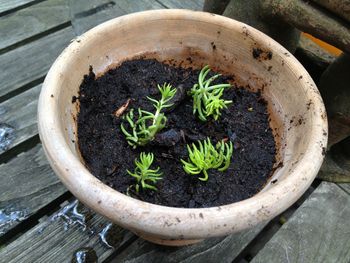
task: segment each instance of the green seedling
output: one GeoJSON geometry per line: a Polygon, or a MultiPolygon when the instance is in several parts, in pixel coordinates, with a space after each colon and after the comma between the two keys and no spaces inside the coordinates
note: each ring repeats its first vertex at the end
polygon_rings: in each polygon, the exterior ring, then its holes
{"type": "Polygon", "coordinates": [[[149,153],[147,154],[143,152],[140,155],[140,160],[136,159],[135,160],[135,166],[136,166],[133,173],[128,170],[127,171],[128,174],[135,178],[136,178],[137,182],[135,186],[135,189],[138,194],[141,185],[142,189],[148,189],[155,190],[156,192],[157,188],[154,185],[157,181],[162,179],[161,175],[163,174],[159,172],[160,168],[159,167],[155,169],[149,169],[153,162],[154,158],[154,157],[153,153],[149,153]]]}
{"type": "Polygon", "coordinates": [[[230,100],[225,100],[221,99],[225,88],[231,87],[231,84],[220,84],[212,85],[210,84],[222,74],[218,74],[213,76],[206,80],[206,77],[210,71],[209,65],[205,65],[200,72],[198,79],[198,83],[193,86],[190,93],[193,98],[193,114],[198,113],[199,120],[206,121],[209,116],[213,116],[214,120],[218,120],[221,115],[221,110],[228,107],[226,106],[233,102],[230,100]]]}
{"type": "Polygon", "coordinates": [[[196,175],[202,173],[205,175],[198,180],[207,181],[208,179],[208,174],[207,170],[212,169],[216,169],[220,171],[224,171],[227,170],[230,164],[233,151],[233,147],[232,142],[228,143],[222,141],[217,143],[215,148],[212,144],[209,138],[208,138],[202,142],[198,141],[199,148],[193,143],[191,148],[188,144],[187,146],[189,157],[189,161],[180,160],[183,164],[183,168],[186,173],[196,175]]]}
{"type": "Polygon", "coordinates": [[[175,96],[176,90],[169,84],[164,83],[162,87],[158,84],[158,88],[161,94],[161,98],[159,101],[155,99],[148,97],[147,98],[154,103],[153,105],[157,111],[154,114],[150,112],[138,108],[138,119],[134,122],[134,111],[132,108],[124,117],[129,124],[131,131],[127,131],[123,124],[121,124],[121,130],[125,135],[129,145],[133,146],[134,149],[138,146],[143,146],[152,141],[157,133],[165,127],[167,120],[166,116],[161,111],[166,108],[170,107],[174,104],[168,102],[175,96]]]}

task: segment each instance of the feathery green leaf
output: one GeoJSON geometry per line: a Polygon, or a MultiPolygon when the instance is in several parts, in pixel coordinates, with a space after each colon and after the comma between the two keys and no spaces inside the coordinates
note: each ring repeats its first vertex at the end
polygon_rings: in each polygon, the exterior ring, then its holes
{"type": "Polygon", "coordinates": [[[205,65],[200,72],[198,79],[198,83],[194,84],[190,92],[193,98],[193,114],[198,113],[199,120],[206,121],[208,116],[213,116],[214,120],[218,120],[221,115],[221,110],[227,108],[227,106],[233,102],[229,100],[225,100],[221,99],[225,88],[231,87],[231,84],[222,84],[210,85],[213,81],[221,75],[217,74],[206,80],[205,79],[210,71],[209,65],[205,65]]]}
{"type": "Polygon", "coordinates": [[[134,122],[134,112],[132,108],[125,116],[131,130],[132,131],[128,131],[122,123],[121,126],[121,130],[124,134],[129,144],[135,148],[138,146],[143,146],[153,140],[156,134],[165,127],[167,120],[166,116],[161,111],[165,108],[171,107],[173,104],[168,102],[174,97],[177,90],[169,84],[164,83],[163,86],[158,85],[158,88],[161,94],[161,98],[159,101],[153,98],[147,97],[153,104],[156,110],[154,114],[150,112],[138,108],[138,119],[134,122]]]}
{"type": "Polygon", "coordinates": [[[160,168],[158,167],[155,169],[149,169],[153,162],[154,158],[154,157],[153,153],[149,153],[147,154],[143,152],[140,155],[140,160],[136,159],[135,160],[134,162],[136,167],[133,172],[127,171],[128,174],[135,178],[137,182],[135,186],[136,192],[139,192],[140,184],[143,189],[146,189],[157,190],[157,189],[153,184],[162,179],[161,175],[163,174],[159,172],[160,168]]]}
{"type": "Polygon", "coordinates": [[[191,146],[187,145],[189,156],[189,160],[185,161],[181,159],[182,165],[183,163],[183,168],[186,173],[196,175],[202,173],[205,175],[198,180],[207,181],[208,179],[208,175],[207,170],[212,169],[218,169],[219,171],[223,171],[227,170],[230,164],[233,152],[233,147],[232,142],[228,143],[222,141],[217,143],[216,147],[213,146],[209,138],[202,142],[198,140],[198,148],[193,142],[191,150],[191,146]]]}

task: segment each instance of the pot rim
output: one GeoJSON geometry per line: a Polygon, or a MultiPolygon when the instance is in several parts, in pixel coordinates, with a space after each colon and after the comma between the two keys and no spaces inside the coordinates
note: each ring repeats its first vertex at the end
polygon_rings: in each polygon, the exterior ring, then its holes
{"type": "Polygon", "coordinates": [[[64,50],[51,67],[45,79],[40,96],[38,106],[38,120],[39,134],[46,154],[53,169],[67,187],[80,201],[111,220],[137,233],[144,232],[167,239],[171,238],[182,239],[197,239],[224,235],[251,227],[261,222],[271,219],[286,209],[300,197],[312,183],[323,161],[323,151],[322,147],[326,147],[328,137],[322,132],[328,128],[325,110],[321,97],[313,81],[307,72],[292,54],[271,38],[259,31],[245,24],[226,17],[198,11],[192,11],[180,9],[146,11],[130,14],[110,20],[99,25],[79,36],[81,42],[90,40],[116,23],[127,23],[135,18],[151,20],[176,19],[196,20],[212,23],[235,30],[246,28],[258,43],[268,43],[275,53],[286,53],[290,55],[285,57],[285,63],[290,65],[296,75],[304,76],[300,81],[305,88],[307,98],[312,100],[311,109],[314,115],[309,120],[311,124],[310,139],[305,153],[293,170],[287,176],[272,187],[249,198],[232,204],[207,208],[178,208],[156,205],[135,199],[118,192],[103,183],[90,173],[75,154],[71,151],[62,133],[64,127],[61,127],[57,100],[50,100],[51,94],[58,94],[60,73],[65,66],[67,60],[74,59],[74,55],[82,43],[74,41],[64,50]]]}

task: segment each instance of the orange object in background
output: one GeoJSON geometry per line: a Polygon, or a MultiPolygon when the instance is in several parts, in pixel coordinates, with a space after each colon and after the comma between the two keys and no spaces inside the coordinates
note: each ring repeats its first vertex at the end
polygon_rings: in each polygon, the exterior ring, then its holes
{"type": "Polygon", "coordinates": [[[307,33],[302,32],[302,34],[306,37],[310,39],[318,45],[329,52],[330,53],[336,56],[339,56],[342,52],[342,51],[335,47],[319,39],[314,37],[311,35],[307,33]]]}

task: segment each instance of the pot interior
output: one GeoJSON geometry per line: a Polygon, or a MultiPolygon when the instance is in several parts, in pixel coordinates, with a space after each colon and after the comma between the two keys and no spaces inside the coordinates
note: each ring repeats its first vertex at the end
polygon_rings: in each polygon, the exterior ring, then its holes
{"type": "Polygon", "coordinates": [[[72,97],[78,95],[78,91],[84,75],[88,73],[90,64],[97,75],[101,75],[109,69],[117,66],[125,60],[142,57],[149,58],[155,58],[160,61],[180,66],[200,68],[208,63],[214,71],[226,74],[233,74],[237,83],[255,91],[260,90],[267,102],[270,116],[270,124],[275,137],[277,153],[275,168],[273,175],[260,193],[280,182],[292,171],[307,150],[309,143],[314,107],[307,90],[316,88],[308,75],[299,75],[295,69],[299,65],[288,51],[278,45],[263,34],[240,23],[226,23],[216,15],[210,22],[204,19],[174,15],[167,18],[158,18],[145,20],[139,19],[119,19],[118,23],[112,23],[107,27],[102,25],[74,40],[70,47],[72,55],[60,69],[60,85],[65,90],[54,95],[58,101],[58,113],[60,117],[60,126],[66,142],[72,152],[81,159],[79,153],[76,140],[77,135],[76,118],[79,108],[79,103],[72,103],[72,97]]]}

